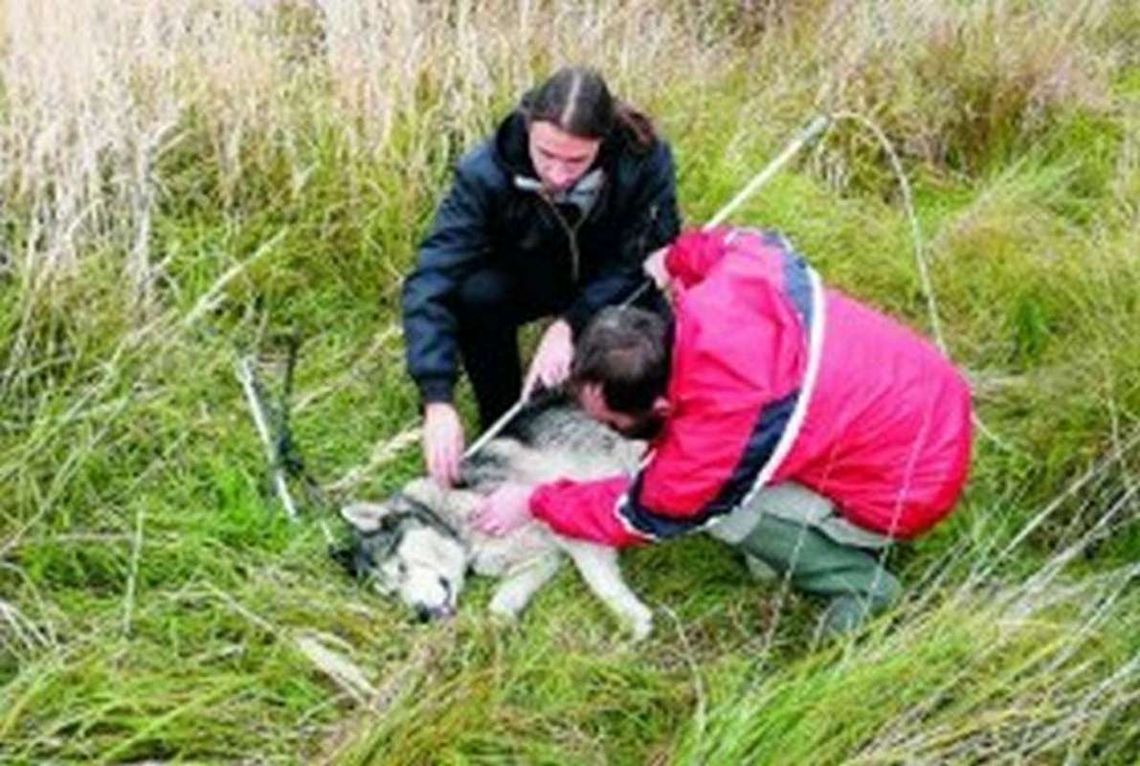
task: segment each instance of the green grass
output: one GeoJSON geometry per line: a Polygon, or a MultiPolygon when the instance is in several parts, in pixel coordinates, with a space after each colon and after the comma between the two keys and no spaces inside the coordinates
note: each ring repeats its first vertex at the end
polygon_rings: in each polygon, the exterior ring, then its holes
{"type": "MultiPolygon", "coordinates": [[[[137,290],[129,266],[139,210],[128,201],[133,156],[107,142],[92,195],[100,216],[76,219],[72,266],[53,261],[66,221],[52,219],[73,187],[67,164],[23,165],[17,81],[0,80],[4,170],[0,228],[0,520],[0,760],[6,763],[167,761],[307,763],[821,763],[1134,762],[1140,749],[1140,605],[1136,597],[1140,392],[1139,61],[1128,44],[1139,20],[1129,3],[1091,4],[1075,16],[1027,5],[886,3],[826,23],[839,6],[759,10],[716,2],[614,13],[592,36],[531,29],[518,56],[495,53],[514,28],[471,25],[477,43],[436,30],[409,81],[355,81],[323,62],[304,11],[246,43],[283,53],[274,88],[245,103],[242,77],[174,83],[186,107],[153,167],[150,292],[137,290]],[[328,558],[316,508],[289,524],[267,490],[264,459],[233,372],[234,354],[260,350],[276,380],[287,335],[301,336],[293,430],[313,472],[330,482],[367,463],[377,446],[392,448],[349,492],[376,498],[419,472],[416,393],[404,373],[397,290],[455,157],[552,57],[552,42],[615,73],[615,82],[652,112],[676,149],[685,219],[707,221],[822,104],[860,111],[882,128],[900,153],[912,187],[948,349],[974,380],[979,415],[997,440],[979,433],[968,494],[948,522],[895,557],[908,600],[852,643],[827,645],[814,637],[819,605],[779,587],[757,585],[720,544],[701,537],[622,556],[631,586],[657,608],[655,635],[635,648],[571,571],[562,572],[513,628],[485,615],[491,584],[475,580],[455,621],[424,627],[342,574],[328,558]],[[358,668],[368,689],[339,679],[312,641],[358,668]],[[617,41],[636,40],[646,66],[631,66],[617,41]],[[365,90],[394,108],[343,106],[365,90]]],[[[854,123],[845,124],[746,204],[734,220],[784,229],[830,282],[927,332],[931,326],[898,184],[880,147],[854,123]]]]}

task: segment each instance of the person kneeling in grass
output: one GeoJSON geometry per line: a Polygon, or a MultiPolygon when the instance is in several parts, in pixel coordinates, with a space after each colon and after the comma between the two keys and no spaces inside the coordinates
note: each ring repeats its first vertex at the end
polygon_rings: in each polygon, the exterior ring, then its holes
{"type": "Polygon", "coordinates": [[[586,328],[576,347],[569,383],[587,414],[630,437],[651,439],[648,457],[638,474],[590,482],[560,481],[536,487],[507,485],[490,497],[477,519],[480,529],[499,535],[536,516],[559,533],[618,547],[663,540],[699,529],[725,541],[804,592],[830,598],[821,626],[828,635],[849,631],[899,598],[899,581],[883,567],[881,552],[893,541],[913,539],[949,514],[966,480],[971,444],[971,401],[966,379],[931,343],[891,319],[834,290],[824,289],[817,275],[781,235],[751,230],[723,228],[686,233],[647,260],[644,270],[674,296],[674,323],[633,307],[604,309],[586,328]]]}

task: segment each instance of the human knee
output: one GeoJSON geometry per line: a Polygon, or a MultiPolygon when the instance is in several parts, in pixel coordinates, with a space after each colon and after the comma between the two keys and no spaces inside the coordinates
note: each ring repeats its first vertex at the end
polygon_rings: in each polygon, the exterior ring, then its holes
{"type": "Polygon", "coordinates": [[[901,583],[897,578],[880,565],[869,586],[867,596],[873,610],[880,611],[887,609],[901,598],[903,590],[901,583]]]}
{"type": "Polygon", "coordinates": [[[461,283],[458,293],[459,310],[465,315],[478,320],[498,316],[497,311],[508,302],[510,293],[508,281],[505,275],[489,270],[482,270],[471,275],[461,283]]]}

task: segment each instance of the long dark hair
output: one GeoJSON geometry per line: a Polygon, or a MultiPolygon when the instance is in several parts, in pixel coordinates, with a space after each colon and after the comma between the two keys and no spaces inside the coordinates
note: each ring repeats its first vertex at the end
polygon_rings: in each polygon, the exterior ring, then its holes
{"type": "Polygon", "coordinates": [[[651,120],[640,111],[613,96],[601,74],[591,67],[572,66],[559,69],[541,85],[527,93],[523,98],[521,108],[529,122],[546,121],[577,137],[591,139],[607,139],[616,134],[623,135],[636,149],[643,150],[650,148],[656,140],[656,133],[651,120]]]}

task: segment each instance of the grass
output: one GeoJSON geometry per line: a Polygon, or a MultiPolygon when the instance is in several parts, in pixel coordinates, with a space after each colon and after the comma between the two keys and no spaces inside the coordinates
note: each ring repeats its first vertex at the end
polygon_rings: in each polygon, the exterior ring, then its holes
{"type": "MultiPolygon", "coordinates": [[[[1036,4],[631,2],[329,3],[258,10],[230,1],[71,3],[0,3],[0,762],[18,763],[167,761],[308,763],[471,762],[837,763],[1052,762],[1133,763],[1140,748],[1137,464],[1140,403],[1137,192],[1140,188],[1140,17],[1130,3],[1036,4]],[[288,524],[267,492],[263,458],[232,371],[235,352],[261,350],[271,379],[289,333],[304,338],[292,419],[310,468],[348,496],[377,497],[418,471],[416,394],[403,372],[397,289],[454,161],[525,88],[563,60],[599,64],[620,93],[648,108],[675,146],[686,220],[706,221],[814,112],[854,110],[885,131],[909,178],[948,349],[973,380],[980,416],[995,439],[979,435],[968,495],[950,521],[895,557],[908,600],[850,644],[822,645],[814,638],[818,603],[749,580],[742,565],[706,538],[623,555],[631,585],[658,609],[655,635],[633,648],[570,571],[561,573],[514,629],[486,617],[489,583],[474,582],[456,621],[424,628],[342,575],[328,558],[316,511],[288,524]]],[[[879,143],[848,120],[734,216],[786,231],[831,282],[927,332],[931,324],[898,182],[879,143]]]]}

